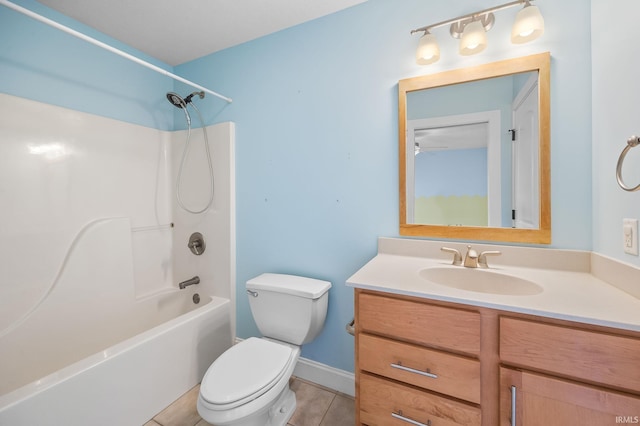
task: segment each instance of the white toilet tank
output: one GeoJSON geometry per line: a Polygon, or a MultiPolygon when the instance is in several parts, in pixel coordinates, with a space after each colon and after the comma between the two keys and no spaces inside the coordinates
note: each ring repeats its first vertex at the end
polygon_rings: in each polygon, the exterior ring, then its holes
{"type": "Polygon", "coordinates": [[[252,313],[258,327],[263,336],[298,345],[302,345],[314,339],[321,331],[325,321],[328,303],[328,291],[331,286],[330,282],[316,279],[284,274],[265,273],[248,281],[246,286],[252,313]]]}

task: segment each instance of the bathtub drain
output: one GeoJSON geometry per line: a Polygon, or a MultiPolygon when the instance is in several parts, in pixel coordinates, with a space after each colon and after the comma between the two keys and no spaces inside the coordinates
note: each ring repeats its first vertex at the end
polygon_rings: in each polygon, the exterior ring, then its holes
{"type": "Polygon", "coordinates": [[[193,296],[193,300],[194,304],[198,304],[200,301],[200,297],[198,293],[195,293],[193,296]]]}

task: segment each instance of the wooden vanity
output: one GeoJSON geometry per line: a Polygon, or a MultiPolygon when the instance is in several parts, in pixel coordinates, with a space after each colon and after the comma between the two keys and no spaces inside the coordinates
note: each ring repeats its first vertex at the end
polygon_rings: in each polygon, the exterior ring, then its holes
{"type": "Polygon", "coordinates": [[[504,426],[607,425],[640,423],[640,332],[463,304],[454,303],[367,289],[355,288],[356,397],[356,425],[504,426]]]}

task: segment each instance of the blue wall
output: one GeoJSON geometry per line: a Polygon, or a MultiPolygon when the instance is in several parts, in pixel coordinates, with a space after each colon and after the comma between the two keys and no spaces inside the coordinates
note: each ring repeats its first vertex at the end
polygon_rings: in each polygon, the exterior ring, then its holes
{"type": "MultiPolygon", "coordinates": [[[[636,0],[617,0],[614,8],[608,0],[591,0],[592,14],[593,84],[593,195],[593,250],[608,256],[640,267],[640,257],[623,253],[622,224],[623,218],[640,218],[640,192],[625,192],[618,186],[615,176],[616,165],[627,139],[632,135],[640,135],[640,105],[637,100],[640,89],[640,79],[637,71],[640,66],[640,49],[637,32],[633,29],[640,11],[640,3],[636,0]]],[[[627,186],[640,185],[640,148],[636,147],[625,157],[622,173],[627,186]]]]}
{"type": "MultiPolygon", "coordinates": [[[[303,356],[346,370],[353,370],[353,339],[343,329],[353,314],[353,291],[344,285],[346,279],[376,253],[377,237],[398,235],[397,81],[405,78],[550,50],[552,57],[551,107],[553,247],[591,250],[591,97],[590,12],[582,0],[536,0],[547,22],[544,37],[528,45],[512,46],[508,40],[515,9],[496,13],[496,25],[488,34],[489,48],[478,56],[458,57],[454,40],[449,37],[446,28],[436,32],[442,48],[441,62],[428,67],[415,66],[414,57],[419,35],[410,36],[410,29],[495,5],[495,1],[371,0],[363,4],[175,67],[174,72],[233,98],[232,105],[209,97],[199,104],[208,124],[230,120],[236,122],[238,336],[245,337],[259,333],[251,317],[244,290],[246,280],[265,271],[293,273],[330,280],[334,285],[330,295],[329,315],[323,335],[303,348],[303,356]]],[[[188,88],[92,47],[0,8],[0,91],[163,129],[173,127],[173,112],[168,112],[164,95],[169,89],[187,93],[188,88]]],[[[24,0],[20,2],[39,11],[44,9],[39,4],[24,0]]]]}
{"type": "Polygon", "coordinates": [[[438,150],[422,152],[415,156],[415,187],[414,192],[416,197],[451,196],[480,196],[487,197],[488,193],[487,170],[487,148],[475,148],[471,149],[447,150],[438,150]]]}
{"type": "MultiPolygon", "coordinates": [[[[167,103],[164,93],[173,90],[173,81],[144,67],[35,20],[6,7],[0,5],[0,92],[150,127],[165,130],[173,128],[174,109],[167,103]]],[[[171,71],[171,67],[44,6],[32,0],[18,0],[12,2],[21,6],[162,68],[171,71]]]]}
{"type": "Polygon", "coordinates": [[[237,124],[238,333],[242,338],[257,333],[244,294],[244,281],[264,271],[289,272],[327,279],[333,282],[327,328],[320,338],[305,347],[302,355],[347,370],[353,369],[353,339],[343,331],[352,314],[352,289],[343,286],[346,279],[376,252],[376,237],[398,235],[397,81],[409,77],[545,51],[552,53],[552,159],[553,247],[591,249],[590,134],[590,76],[589,11],[580,0],[561,2],[538,0],[538,5],[545,17],[547,29],[542,39],[522,47],[509,44],[510,25],[517,10],[498,12],[496,26],[488,33],[489,46],[483,54],[466,58],[458,56],[446,29],[437,33],[442,47],[441,61],[430,67],[420,67],[413,63],[418,37],[409,35],[410,29],[496,4],[489,0],[479,2],[406,0],[401,3],[391,0],[371,0],[352,8],[176,67],[176,72],[215,88],[234,99],[232,106],[208,113],[213,121],[234,120],[237,124]],[[567,31],[566,22],[576,23],[567,31]]]}

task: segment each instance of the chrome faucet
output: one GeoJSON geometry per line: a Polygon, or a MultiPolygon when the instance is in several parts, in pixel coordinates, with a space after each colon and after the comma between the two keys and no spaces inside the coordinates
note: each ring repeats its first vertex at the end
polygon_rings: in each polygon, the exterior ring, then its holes
{"type": "Polygon", "coordinates": [[[456,249],[445,247],[441,247],[441,250],[447,252],[454,254],[454,258],[452,264],[457,266],[462,265],[468,268],[489,268],[487,261],[487,256],[494,255],[499,255],[502,253],[499,251],[484,251],[478,254],[478,252],[469,245],[467,247],[467,252],[463,262],[462,258],[461,253],[456,249]]]}
{"type": "Polygon", "coordinates": [[[469,268],[477,268],[478,266],[478,258],[479,256],[476,250],[474,250],[469,244],[467,247],[467,252],[465,256],[463,266],[469,268]]]}
{"type": "Polygon", "coordinates": [[[198,284],[200,283],[200,279],[198,276],[194,276],[194,277],[185,281],[179,283],[179,287],[180,289],[184,289],[188,286],[198,284]]]}

